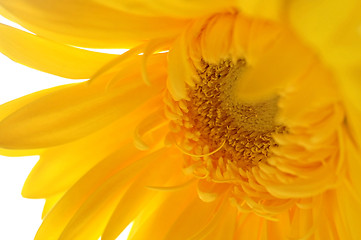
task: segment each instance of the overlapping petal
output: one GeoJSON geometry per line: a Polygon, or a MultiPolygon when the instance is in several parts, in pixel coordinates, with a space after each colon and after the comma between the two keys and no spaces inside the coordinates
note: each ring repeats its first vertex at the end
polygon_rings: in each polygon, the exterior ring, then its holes
{"type": "Polygon", "coordinates": [[[55,42],[2,24],[0,24],[0,33],[1,37],[0,42],[0,51],[14,61],[22,64],[51,74],[73,79],[88,79],[99,69],[104,65],[115,58],[116,56],[111,54],[97,53],[61,44],[55,42]]]}
{"type": "Polygon", "coordinates": [[[94,1],[70,0],[49,2],[36,0],[16,0],[12,1],[0,0],[0,14],[18,23],[33,32],[39,35],[54,41],[77,46],[95,48],[129,48],[149,39],[155,38],[172,36],[178,33],[184,26],[188,20],[182,20],[169,17],[149,17],[131,14],[108,7],[94,1]]]}
{"type": "Polygon", "coordinates": [[[133,14],[139,15],[152,16],[165,16],[181,18],[193,18],[211,14],[215,12],[229,11],[237,5],[237,0],[227,0],[223,1],[211,0],[213,1],[205,0],[194,0],[196,1],[176,0],[171,1],[163,0],[157,0],[153,1],[141,0],[124,0],[126,1],[108,0],[103,1],[99,0],[95,0],[98,2],[116,9],[133,14]]]}
{"type": "MultiPolygon", "coordinates": [[[[0,42],[0,50],[20,63],[51,73],[74,78],[92,77],[91,81],[57,88],[32,95],[4,106],[0,124],[0,145],[5,148],[19,150],[16,154],[41,153],[41,159],[30,175],[22,192],[27,197],[48,198],[44,211],[45,219],[35,239],[99,239],[114,239],[135,218],[135,223],[129,239],[213,239],[356,239],[361,234],[357,224],[361,212],[360,165],[359,161],[361,136],[360,119],[360,64],[361,60],[360,3],[355,0],[348,0],[341,6],[337,0],[325,1],[286,0],[166,1],[67,0],[50,3],[38,0],[0,0],[0,13],[33,31],[36,35],[29,34],[0,25],[7,38],[0,42]],[[243,61],[239,71],[230,71],[232,85],[238,103],[264,101],[276,96],[278,100],[276,122],[286,128],[284,132],[270,136],[276,143],[265,159],[249,167],[238,165],[242,158],[232,159],[217,155],[223,150],[224,142],[218,149],[211,145],[196,145],[207,139],[193,127],[203,123],[197,118],[192,123],[190,112],[213,115],[203,110],[201,101],[194,110],[186,102],[196,84],[213,85],[205,78],[201,79],[202,66],[222,68],[221,61],[228,60],[229,65],[243,61]],[[103,48],[126,47],[141,44],[124,55],[116,58],[75,48],[69,45],[103,48]],[[174,187],[150,186],[165,183],[173,184],[188,178],[181,173],[182,153],[187,154],[185,173],[196,179],[197,185],[190,181],[174,187]],[[167,121],[161,113],[164,109],[170,123],[169,132],[163,126],[167,121]],[[174,143],[181,150],[164,148],[163,139],[167,145],[174,143]],[[170,49],[170,53],[151,55],[162,48],[170,49]],[[172,139],[177,135],[185,140],[182,146],[172,139]],[[37,57],[31,46],[42,47],[37,57]],[[164,99],[165,107],[159,101],[167,87],[164,99]],[[134,130],[136,147],[131,144],[134,130]],[[80,65],[79,69],[72,70],[71,65],[80,65]],[[67,175],[67,170],[75,168],[81,166],[67,175]]],[[[221,78],[215,69],[211,78],[221,78]]],[[[206,132],[217,131],[207,124],[206,132]]]]}
{"type": "MultiPolygon", "coordinates": [[[[3,148],[16,149],[24,149],[49,147],[66,143],[83,137],[106,126],[132,111],[151,98],[156,96],[161,92],[163,88],[162,84],[165,80],[165,72],[160,68],[150,75],[151,81],[154,84],[150,87],[144,84],[140,71],[136,72],[131,72],[129,76],[123,76],[122,81],[118,81],[118,87],[107,88],[108,79],[117,79],[117,72],[110,73],[100,77],[104,81],[90,83],[86,82],[68,85],[41,97],[19,109],[4,119],[0,122],[1,141],[3,148]]],[[[139,63],[139,57],[134,59],[133,64],[139,63]]]]}
{"type": "Polygon", "coordinates": [[[136,123],[141,121],[144,117],[145,110],[159,104],[159,100],[143,106],[138,110],[100,130],[84,138],[65,144],[47,149],[41,153],[40,159],[29,175],[25,183],[22,191],[22,195],[29,198],[48,198],[53,195],[58,194],[67,190],[89,170],[107,156],[118,149],[120,145],[127,143],[129,139],[135,129],[136,123]],[[98,141],[105,138],[108,141],[98,141]],[[68,159],[73,159],[73,161],[68,161],[68,159]],[[120,134],[114,134],[115,132],[120,134]],[[71,171],[68,169],[74,169],[71,171]]]}

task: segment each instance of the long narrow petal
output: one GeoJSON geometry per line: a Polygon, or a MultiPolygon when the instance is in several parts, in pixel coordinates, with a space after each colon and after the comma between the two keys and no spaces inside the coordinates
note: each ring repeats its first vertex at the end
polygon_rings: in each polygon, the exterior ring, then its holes
{"type": "MultiPolygon", "coordinates": [[[[125,188],[130,182],[122,172],[116,174],[108,180],[90,196],[73,217],[62,233],[59,239],[85,239],[89,240],[93,239],[96,240],[103,231],[106,226],[120,199],[127,197],[129,197],[129,191],[124,192],[125,188]]],[[[153,169],[154,165],[159,165],[166,156],[166,152],[164,149],[147,156],[144,159],[138,160],[143,163],[133,163],[139,166],[139,170],[134,170],[130,175],[131,177],[140,174],[139,176],[135,178],[135,181],[141,181],[140,179],[145,177],[146,174],[153,169]]],[[[133,184],[128,187],[132,188],[133,184]]],[[[126,208],[126,205],[121,206],[126,208]]],[[[155,171],[153,174],[157,174],[155,171]]]]}
{"type": "MultiPolygon", "coordinates": [[[[0,121],[1,121],[8,116],[15,112],[16,110],[21,108],[37,99],[57,91],[64,88],[66,86],[58,86],[60,87],[56,87],[40,91],[11,101],[4,104],[0,105],[0,121]]],[[[1,148],[0,151],[1,155],[10,156],[16,156],[37,155],[39,154],[44,150],[40,149],[30,149],[26,150],[18,149],[12,149],[12,150],[1,148]]]]}
{"type": "Polygon", "coordinates": [[[35,33],[55,41],[77,46],[96,48],[129,48],[147,39],[171,36],[178,33],[187,21],[178,19],[162,17],[146,17],[138,15],[134,15],[110,8],[93,1],[71,0],[49,2],[34,0],[0,0],[0,14],[16,22],[35,33]]]}
{"type": "Polygon", "coordinates": [[[206,227],[211,221],[215,214],[219,209],[220,201],[215,201],[210,203],[206,203],[199,199],[195,197],[194,201],[189,202],[188,207],[183,211],[170,228],[165,238],[163,239],[172,240],[182,240],[190,238],[196,234],[202,229],[206,227]]]}
{"type": "Polygon", "coordinates": [[[101,67],[108,62],[115,58],[116,55],[93,52],[57,43],[46,39],[17,29],[1,24],[0,25],[0,52],[4,54],[16,62],[52,74],[67,78],[76,79],[88,79],[101,67]]]}
{"type": "Polygon", "coordinates": [[[65,227],[78,211],[88,198],[100,191],[106,190],[110,186],[112,185],[111,182],[119,184],[119,191],[126,190],[126,186],[131,183],[141,170],[145,168],[158,154],[154,154],[148,157],[142,158],[139,152],[133,147],[131,143],[129,143],[122,146],[118,151],[102,161],[93,168],[85,175],[70,189],[66,193],[47,215],[43,223],[39,229],[35,239],[39,240],[46,239],[58,239],[65,227]]]}
{"type": "Polygon", "coordinates": [[[161,160],[160,162],[154,161],[150,170],[149,173],[145,174],[139,178],[136,182],[131,185],[115,209],[102,235],[102,239],[107,240],[113,240],[125,229],[127,225],[139,215],[144,209],[149,207],[151,198],[158,194],[165,194],[153,189],[148,188],[147,185],[156,186],[161,186],[165,184],[172,185],[184,181],[184,175],[182,171],[182,156],[179,154],[169,153],[165,160],[167,161],[161,160]],[[157,164],[157,168],[153,166],[157,164]]]}
{"type": "Polygon", "coordinates": [[[191,202],[198,197],[194,189],[195,185],[193,183],[187,187],[181,189],[174,192],[165,192],[162,194],[158,194],[155,198],[150,200],[151,208],[150,206],[149,211],[144,211],[141,215],[137,217],[134,224],[129,236],[130,240],[142,240],[146,239],[151,236],[155,239],[163,239],[167,233],[168,229],[173,225],[177,218],[181,215],[188,205],[190,201],[191,202]]]}
{"type": "Polygon", "coordinates": [[[47,198],[46,199],[43,209],[42,215],[42,219],[44,219],[49,212],[62,197],[65,194],[63,193],[59,193],[57,194],[47,198]]]}
{"type": "Polygon", "coordinates": [[[33,102],[18,110],[3,120],[0,124],[0,145],[5,148],[16,149],[48,147],[66,143],[80,138],[85,136],[104,127],[132,111],[146,101],[159,93],[162,89],[159,83],[163,81],[162,77],[158,80],[158,86],[149,87],[144,85],[141,79],[128,79],[127,84],[121,88],[113,88],[109,90],[103,89],[96,84],[81,83],[71,85],[58,91],[40,98],[33,102]]]}
{"type": "Polygon", "coordinates": [[[129,139],[133,134],[136,123],[141,121],[145,117],[147,113],[145,109],[153,108],[159,106],[160,100],[153,103],[144,105],[139,109],[126,117],[109,125],[109,126],[86,137],[70,143],[47,149],[42,153],[39,161],[28,176],[23,188],[22,195],[29,198],[46,198],[54,194],[67,190],[90,169],[101,160],[116,150],[125,141],[130,141],[129,139]],[[99,141],[99,139],[106,139],[106,141],[99,141]]]}

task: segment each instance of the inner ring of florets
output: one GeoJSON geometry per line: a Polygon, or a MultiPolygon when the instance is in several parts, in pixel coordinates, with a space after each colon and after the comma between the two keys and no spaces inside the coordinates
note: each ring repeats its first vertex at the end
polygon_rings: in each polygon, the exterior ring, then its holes
{"type": "Polygon", "coordinates": [[[174,120],[172,124],[178,131],[176,142],[181,149],[190,156],[195,165],[203,163],[203,167],[206,167],[205,171],[211,172],[220,166],[219,162],[224,162],[227,169],[231,164],[234,170],[240,169],[245,170],[249,169],[261,162],[265,162],[271,153],[269,149],[278,146],[271,135],[286,132],[286,127],[275,124],[275,119],[277,112],[277,108],[278,96],[264,102],[254,103],[247,103],[237,102],[233,86],[239,78],[246,66],[246,61],[242,59],[234,63],[228,60],[222,61],[217,65],[213,64],[209,64],[203,61],[198,71],[199,80],[194,87],[188,89],[188,93],[189,99],[179,102],[181,112],[181,118],[174,120]]]}

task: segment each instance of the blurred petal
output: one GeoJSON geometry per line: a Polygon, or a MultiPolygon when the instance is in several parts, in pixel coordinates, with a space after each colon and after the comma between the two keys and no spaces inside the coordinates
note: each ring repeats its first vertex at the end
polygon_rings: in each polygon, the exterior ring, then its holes
{"type": "Polygon", "coordinates": [[[211,14],[215,12],[220,12],[224,11],[229,10],[236,5],[236,0],[225,0],[221,1],[215,0],[195,0],[191,1],[181,0],[174,0],[170,1],[164,0],[155,0],[151,1],[143,0],[124,0],[120,1],[116,0],[95,0],[98,2],[107,6],[129,13],[142,15],[149,16],[167,16],[183,18],[196,17],[211,14]]]}
{"type": "Polygon", "coordinates": [[[342,2],[335,0],[326,1],[324,0],[317,0],[312,2],[301,0],[295,0],[290,3],[288,8],[289,20],[292,27],[307,43],[311,45],[321,58],[333,71],[339,79],[339,83],[344,93],[345,98],[351,100],[350,104],[357,108],[361,111],[360,103],[361,99],[359,94],[361,73],[361,17],[360,13],[361,9],[361,2],[357,0],[349,0],[342,2]]]}
{"type": "Polygon", "coordinates": [[[63,193],[59,193],[55,195],[50,197],[46,198],[46,202],[45,202],[42,214],[42,219],[44,219],[49,212],[62,197],[65,194],[63,193]]]}
{"type": "MultiPolygon", "coordinates": [[[[180,155],[175,152],[170,152],[166,158],[167,162],[161,161],[160,165],[155,168],[151,167],[149,173],[143,175],[130,186],[128,190],[124,195],[124,196],[118,204],[109,220],[102,236],[102,239],[107,240],[115,239],[126,227],[130,222],[134,219],[150,204],[150,200],[158,194],[164,194],[148,187],[149,186],[161,186],[165,184],[172,185],[184,181],[183,179],[185,178],[181,169],[182,162],[179,159],[180,155]]],[[[151,164],[158,165],[156,161],[151,164]]]]}
{"type": "Polygon", "coordinates": [[[145,110],[160,105],[160,99],[143,106],[123,119],[121,119],[98,131],[86,137],[70,143],[47,149],[42,153],[39,161],[29,175],[24,185],[22,194],[29,198],[44,198],[50,196],[59,192],[66,191],[90,169],[96,164],[113,152],[121,145],[128,141],[134,130],[137,123],[141,121],[146,115],[145,110]],[[107,141],[99,141],[99,139],[107,139],[107,141]]]}
{"type": "Polygon", "coordinates": [[[66,143],[77,139],[83,137],[104,127],[132,111],[146,101],[159,93],[163,87],[158,85],[164,80],[164,77],[157,77],[156,81],[152,87],[146,86],[141,79],[136,80],[132,78],[123,81],[124,85],[120,88],[104,89],[104,86],[96,84],[90,84],[86,82],[77,84],[73,84],[38,99],[15,112],[3,120],[0,124],[0,145],[5,148],[15,149],[24,148],[35,148],[48,147],[66,143]]]}
{"type": "MultiPolygon", "coordinates": [[[[115,196],[121,196],[126,189],[126,186],[130,184],[138,177],[140,172],[149,165],[150,162],[164,153],[163,150],[142,158],[140,153],[130,144],[126,144],[120,147],[119,151],[113,154],[102,161],[93,168],[86,174],[71,188],[67,192],[53,208],[46,217],[37,234],[35,239],[39,240],[46,239],[58,239],[68,224],[75,217],[74,221],[78,221],[90,205],[94,205],[94,201],[107,195],[104,193],[111,193],[108,198],[103,199],[103,203],[113,201],[115,196]],[[115,191],[109,191],[113,189],[115,191]]],[[[91,221],[91,219],[83,217],[84,222],[91,221]]],[[[88,211],[89,214],[96,214],[96,211],[88,211]]],[[[79,229],[85,225],[80,224],[76,227],[79,229]]],[[[109,208],[103,210],[109,213],[109,208]]],[[[97,207],[102,207],[102,204],[98,204],[97,207]]],[[[96,231],[100,230],[94,226],[96,231]]],[[[113,208],[114,204],[109,207],[113,208]]]]}
{"type": "Polygon", "coordinates": [[[33,32],[39,35],[55,41],[77,46],[96,48],[129,48],[145,40],[161,37],[172,36],[178,33],[183,26],[188,21],[162,17],[146,17],[138,15],[134,15],[110,8],[93,1],[71,0],[49,2],[36,0],[0,0],[0,14],[21,25],[33,32]]]}
{"type": "Polygon", "coordinates": [[[286,2],[286,0],[238,0],[238,5],[241,10],[246,14],[255,17],[270,19],[275,20],[279,20],[283,17],[284,13],[284,6],[286,2]]]}
{"type": "Polygon", "coordinates": [[[314,56],[307,48],[295,40],[296,38],[291,34],[287,32],[282,34],[278,33],[279,29],[275,29],[271,26],[256,24],[253,27],[253,32],[252,39],[250,40],[246,57],[249,66],[245,70],[240,76],[239,83],[236,90],[241,100],[246,102],[251,101],[260,101],[270,99],[291,82],[301,77],[308,69],[314,61],[314,56]]]}
{"type": "Polygon", "coordinates": [[[0,51],[14,61],[45,72],[67,78],[78,79],[88,79],[103,65],[115,58],[115,55],[92,52],[57,43],[5,25],[0,24],[0,35],[2,36],[0,39],[0,51]]]}
{"type": "Polygon", "coordinates": [[[211,222],[219,208],[220,201],[215,201],[210,203],[206,203],[196,197],[193,201],[189,201],[188,204],[189,204],[178,217],[170,228],[165,238],[163,239],[170,240],[179,240],[188,239],[194,236],[204,228],[211,222]]]}
{"type": "Polygon", "coordinates": [[[154,198],[150,200],[150,204],[149,211],[145,211],[137,217],[134,224],[129,236],[130,240],[142,240],[147,239],[147,237],[151,236],[155,239],[164,239],[165,235],[167,231],[177,218],[184,210],[188,206],[189,202],[193,200],[196,196],[196,192],[194,190],[194,184],[192,184],[188,187],[184,187],[177,191],[163,192],[159,194],[154,198]],[[176,208],[173,206],[177,206],[176,208]]]}
{"type": "MultiPolygon", "coordinates": [[[[134,187],[145,180],[148,177],[155,177],[160,173],[153,170],[153,164],[158,165],[160,164],[162,159],[167,156],[167,150],[162,149],[139,160],[128,167],[129,168],[135,168],[129,175],[129,177],[134,177],[134,182],[128,180],[124,174],[127,168],[120,172],[111,177],[100,186],[93,194],[89,196],[79,209],[74,215],[61,234],[60,239],[92,239],[97,240],[106,227],[112,215],[119,205],[126,210],[127,208],[138,207],[135,202],[132,201],[131,195],[137,193],[137,191],[134,187]],[[125,187],[130,184],[129,188],[133,188],[130,191],[126,191],[129,187],[125,187]],[[152,170],[151,174],[147,175],[152,170]]],[[[165,174],[163,180],[167,182],[167,177],[165,174]]],[[[124,221],[132,220],[125,217],[124,221]]],[[[142,199],[143,198],[139,198],[140,204],[142,199]]],[[[161,175],[157,177],[163,177],[161,175]]]]}
{"type": "MultiPolygon", "coordinates": [[[[64,86],[58,86],[60,87],[56,87],[49,89],[43,90],[26,96],[13,100],[4,104],[0,105],[0,122],[7,117],[16,111],[16,110],[21,108],[37,99],[57,91],[64,88],[64,86]]],[[[16,149],[18,150],[12,149],[12,150],[1,148],[0,151],[1,155],[10,156],[16,156],[37,155],[39,154],[44,150],[40,149],[30,149],[26,150],[22,149],[16,149]]]]}

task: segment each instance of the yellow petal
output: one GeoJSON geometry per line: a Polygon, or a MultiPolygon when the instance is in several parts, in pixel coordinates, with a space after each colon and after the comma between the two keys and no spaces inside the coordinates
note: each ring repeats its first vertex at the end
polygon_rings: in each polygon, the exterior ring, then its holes
{"type": "Polygon", "coordinates": [[[46,198],[46,202],[45,202],[42,214],[42,219],[46,218],[45,217],[49,212],[62,197],[65,194],[63,193],[59,193],[55,195],[50,197],[46,198]]]}
{"type": "Polygon", "coordinates": [[[262,25],[256,23],[253,27],[253,33],[246,53],[247,66],[244,72],[241,73],[236,88],[237,95],[244,101],[261,101],[271,98],[288,84],[302,76],[308,69],[314,61],[314,55],[291,34],[286,32],[282,34],[278,34],[277,28],[273,29],[273,27],[266,24],[262,25]]]}
{"type": "Polygon", "coordinates": [[[189,202],[187,207],[180,215],[169,229],[167,234],[164,240],[181,240],[188,239],[193,236],[197,234],[200,230],[206,227],[210,222],[212,218],[219,208],[219,201],[214,201],[210,203],[206,203],[197,198],[193,201],[189,202]]]}
{"type": "Polygon", "coordinates": [[[220,215],[214,221],[214,226],[204,239],[205,240],[219,240],[234,239],[235,233],[236,228],[238,224],[237,219],[238,212],[235,207],[230,204],[228,203],[230,202],[225,202],[221,213],[216,213],[220,215]]]}
{"type": "MultiPolygon", "coordinates": [[[[260,172],[254,171],[253,170],[253,174],[258,182],[266,188],[269,193],[276,197],[281,198],[304,198],[313,196],[321,193],[328,189],[335,187],[336,184],[335,167],[330,164],[316,169],[312,169],[312,171],[308,171],[309,175],[304,178],[287,179],[287,184],[277,181],[273,182],[268,179],[263,179],[260,172]]],[[[279,172],[278,177],[283,177],[279,172]]],[[[306,169],[304,174],[308,173],[306,169]]]]}
{"type": "MultiPolygon", "coordinates": [[[[123,191],[127,189],[126,187],[130,182],[121,171],[110,178],[86,200],[73,217],[62,233],[59,239],[88,239],[86,240],[94,239],[94,240],[98,239],[100,235],[103,231],[115,210],[118,203],[121,204],[120,200],[127,198],[123,203],[130,203],[132,193],[137,191],[131,188],[129,193],[123,191]]],[[[163,149],[144,158],[142,165],[139,170],[131,172],[129,176],[135,179],[139,183],[143,181],[137,178],[142,178],[153,169],[153,165],[159,165],[161,161],[166,155],[166,151],[163,149]]],[[[137,182],[128,186],[130,188],[137,185],[137,182]]],[[[121,205],[122,208],[127,208],[127,205],[121,205]]],[[[152,174],[158,174],[154,170],[152,174]]],[[[145,201],[147,196],[143,196],[145,201]]],[[[141,164],[136,162],[136,165],[141,164]]]]}
{"type": "Polygon", "coordinates": [[[116,57],[113,55],[93,52],[60,44],[54,42],[32,34],[4,25],[0,23],[0,35],[2,36],[0,39],[0,52],[1,52],[16,62],[20,63],[39,70],[66,78],[79,79],[88,79],[101,67],[116,57]]]}
{"type": "MultiPolygon", "coordinates": [[[[64,86],[59,86],[53,88],[40,91],[20,98],[11,101],[4,104],[0,105],[0,121],[1,121],[8,116],[15,112],[16,110],[21,108],[37,99],[47,95],[47,94],[51,94],[51,93],[64,88],[64,86]]],[[[16,156],[37,155],[39,154],[44,150],[40,149],[18,150],[1,149],[0,150],[1,155],[10,156],[16,156]]]]}
{"type": "Polygon", "coordinates": [[[137,217],[135,221],[132,229],[129,235],[129,240],[142,240],[146,239],[151,236],[155,239],[164,239],[167,232],[177,218],[184,210],[189,204],[189,202],[193,200],[198,197],[194,189],[195,185],[193,183],[189,186],[173,192],[164,192],[163,194],[159,194],[154,198],[149,201],[154,210],[144,211],[141,215],[137,217]]]}
{"type": "Polygon", "coordinates": [[[168,89],[172,96],[175,100],[186,99],[186,83],[191,81],[192,75],[192,70],[188,60],[189,58],[188,53],[188,49],[185,40],[185,36],[183,35],[177,39],[169,53],[169,59],[168,78],[167,83],[168,89]]]}
{"type": "Polygon", "coordinates": [[[245,214],[240,214],[237,220],[238,220],[238,226],[235,235],[234,239],[262,239],[261,237],[265,230],[265,226],[264,225],[266,220],[263,218],[256,215],[252,213],[243,213],[245,214]]]}
{"type": "Polygon", "coordinates": [[[133,82],[129,82],[121,88],[102,89],[96,84],[88,84],[87,82],[78,84],[73,84],[40,98],[33,102],[18,110],[3,120],[0,124],[0,145],[5,148],[16,149],[23,148],[37,148],[53,146],[66,143],[85,136],[104,127],[130,112],[140,105],[160,92],[161,87],[152,86],[152,87],[145,86],[141,79],[136,80],[132,78],[133,82]]]}
{"type": "Polygon", "coordinates": [[[289,222],[290,217],[288,212],[283,212],[277,216],[277,221],[266,221],[266,225],[267,237],[266,239],[284,239],[284,236],[288,236],[290,227],[290,220],[289,222]]]}
{"type": "MultiPolygon", "coordinates": [[[[347,43],[354,42],[360,41],[359,26],[361,22],[361,17],[359,13],[361,8],[361,3],[357,0],[350,0],[342,2],[335,0],[331,0],[327,1],[323,0],[308,1],[302,0],[295,0],[290,2],[287,6],[288,16],[290,22],[293,28],[302,38],[316,48],[314,49],[324,56],[328,54],[328,51],[333,52],[338,49],[334,49],[332,48],[347,47],[351,47],[355,45],[346,46],[347,43]]],[[[352,55],[359,55],[351,51],[352,55]]],[[[359,47],[357,51],[361,50],[359,47]]],[[[360,42],[358,44],[360,47],[360,42]]]]}
{"type": "Polygon", "coordinates": [[[122,119],[111,124],[105,128],[86,137],[70,143],[47,149],[42,153],[40,159],[29,175],[23,187],[22,195],[28,198],[46,198],[53,195],[68,189],[93,166],[117,149],[126,141],[130,141],[136,124],[142,120],[147,114],[147,109],[158,107],[162,100],[157,100],[143,106],[134,112],[122,119]],[[99,141],[99,139],[107,139],[107,141],[99,141]]]}
{"type": "Polygon", "coordinates": [[[239,4],[238,5],[242,12],[243,12],[248,15],[255,17],[264,18],[274,20],[280,20],[284,15],[284,10],[285,0],[238,0],[239,4]]]}
{"type": "Polygon", "coordinates": [[[321,58],[335,74],[339,83],[345,99],[347,108],[350,104],[350,108],[356,110],[351,113],[360,115],[361,108],[360,101],[360,91],[361,87],[360,83],[361,73],[361,33],[360,29],[361,23],[361,2],[357,0],[350,0],[341,2],[336,0],[325,1],[319,0],[309,2],[307,1],[298,0],[290,2],[288,10],[289,12],[289,20],[292,27],[307,43],[311,45],[321,58]]]}
{"type": "MultiPolygon", "coordinates": [[[[109,189],[115,188],[119,189],[112,193],[116,195],[127,189],[125,187],[133,181],[140,172],[143,169],[156,157],[163,152],[161,151],[149,156],[141,158],[138,151],[130,144],[124,144],[118,151],[102,161],[93,168],[70,189],[66,193],[47,215],[38,231],[35,239],[40,240],[55,239],[59,239],[59,237],[68,223],[76,214],[79,218],[79,209],[82,208],[82,212],[86,213],[87,206],[92,205],[93,201],[105,196],[109,193],[109,189]],[[107,194],[100,196],[102,192],[107,194]]],[[[112,200],[112,195],[107,199],[102,199],[106,202],[112,200]]],[[[81,224],[76,227],[82,228],[81,224]]]]}
{"type": "Polygon", "coordinates": [[[133,183],[118,204],[109,220],[102,236],[102,240],[111,240],[116,238],[127,226],[130,222],[138,216],[140,212],[141,212],[150,205],[150,200],[157,194],[165,194],[151,188],[147,188],[147,185],[157,186],[161,186],[165,184],[170,185],[183,181],[184,177],[182,170],[182,162],[177,160],[182,156],[172,153],[174,154],[168,154],[167,161],[163,161],[163,159],[159,159],[152,162],[152,167],[149,168],[148,173],[143,173],[142,176],[133,183]]]}
{"type": "Polygon", "coordinates": [[[200,41],[202,56],[205,62],[213,64],[219,64],[220,59],[225,59],[229,58],[229,54],[230,48],[232,42],[232,38],[235,19],[236,19],[236,15],[232,14],[222,14],[224,15],[215,16],[207,21],[207,27],[203,31],[199,41],[200,41]]]}
{"type": "MultiPolygon", "coordinates": [[[[169,127],[167,125],[168,121],[166,121],[166,119],[164,115],[164,108],[160,108],[155,111],[151,113],[139,123],[135,129],[134,136],[134,143],[137,148],[141,150],[146,150],[148,149],[156,143],[160,140],[156,138],[158,141],[154,141],[154,139],[152,136],[154,132],[155,131],[163,126],[169,127]]],[[[158,134],[157,137],[162,137],[162,135],[158,134]]],[[[168,131],[168,127],[166,131],[167,133],[168,131]]]]}
{"type": "Polygon", "coordinates": [[[226,184],[216,183],[209,181],[205,180],[202,180],[198,181],[197,189],[197,193],[198,193],[200,199],[205,202],[212,202],[214,201],[223,193],[229,188],[229,185],[226,184]]]}
{"type": "Polygon", "coordinates": [[[336,196],[338,204],[340,211],[339,211],[341,219],[346,228],[352,237],[348,239],[357,239],[361,234],[361,228],[357,226],[359,222],[358,220],[361,213],[361,184],[360,186],[361,179],[360,170],[361,172],[360,153],[360,149],[358,145],[355,145],[354,139],[352,139],[347,135],[345,130],[344,149],[344,154],[347,161],[347,167],[348,171],[347,173],[348,177],[343,178],[343,183],[339,186],[338,191],[336,196]]]}
{"type": "Polygon", "coordinates": [[[215,0],[195,0],[191,1],[183,0],[174,0],[170,1],[164,0],[155,0],[151,1],[143,0],[124,0],[120,1],[114,0],[95,0],[98,2],[107,6],[127,12],[135,14],[150,16],[166,16],[186,18],[193,17],[197,17],[214,13],[215,12],[222,12],[227,10],[231,10],[236,4],[236,0],[225,0],[221,1],[215,0]]]}
{"type": "MultiPolygon", "coordinates": [[[[281,112],[280,114],[283,121],[290,126],[295,124],[295,121],[299,121],[297,124],[304,126],[311,122],[315,122],[317,118],[324,114],[323,110],[334,107],[333,105],[340,100],[340,96],[338,86],[335,82],[331,73],[320,64],[316,62],[307,70],[303,76],[299,78],[297,82],[291,86],[288,90],[283,93],[282,100],[280,100],[279,105],[281,112]],[[300,117],[307,115],[308,112],[310,116],[310,119],[305,120],[305,117],[300,117]],[[307,99],[308,103],[304,105],[304,99],[307,99]]],[[[334,113],[338,112],[332,109],[334,113]]],[[[339,114],[342,115],[342,109],[339,114]]],[[[325,122],[320,123],[325,125],[325,122]]]]}
{"type": "Polygon", "coordinates": [[[79,0],[55,2],[51,4],[42,1],[32,0],[16,0],[10,1],[4,0],[0,0],[0,14],[16,22],[35,33],[55,41],[77,46],[96,48],[129,48],[147,39],[171,36],[177,34],[187,21],[163,17],[146,17],[138,15],[134,15],[107,7],[93,1],[85,1],[79,0]]]}
{"type": "Polygon", "coordinates": [[[124,129],[120,130],[113,127],[112,128],[98,132],[90,136],[68,144],[46,150],[41,155],[40,159],[27,178],[22,191],[22,196],[29,198],[46,198],[53,195],[68,189],[91,168],[109,154],[117,149],[120,145],[124,143],[124,138],[129,137],[130,133],[124,135],[114,136],[114,132],[120,132],[124,133],[124,129]],[[99,141],[99,139],[107,139],[107,141],[99,141]]]}

